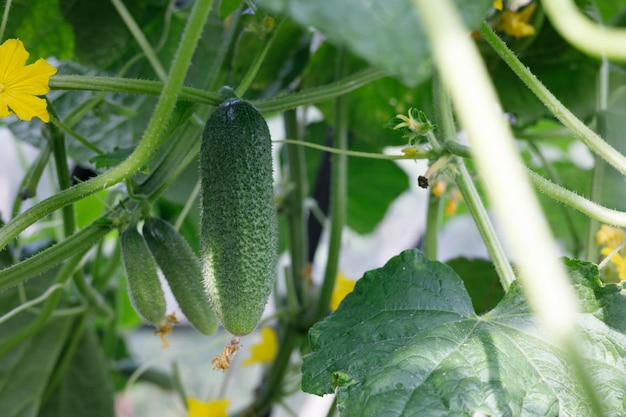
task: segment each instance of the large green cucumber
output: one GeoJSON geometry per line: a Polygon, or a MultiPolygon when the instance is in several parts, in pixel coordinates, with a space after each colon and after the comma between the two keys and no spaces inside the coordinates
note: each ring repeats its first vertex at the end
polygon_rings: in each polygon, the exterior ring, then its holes
{"type": "Polygon", "coordinates": [[[158,276],[156,264],[143,236],[138,231],[135,224],[120,233],[120,244],[122,259],[126,274],[128,290],[131,302],[136,312],[146,321],[156,325],[165,319],[166,309],[166,303],[163,290],[158,276]]]}
{"type": "Polygon", "coordinates": [[[277,247],[277,222],[274,204],[271,145],[269,129],[262,115],[250,104],[238,98],[230,98],[221,104],[210,116],[205,126],[200,154],[200,165],[202,198],[201,235],[201,256],[206,287],[218,315],[224,327],[234,335],[241,336],[252,332],[258,325],[276,279],[277,247]]]}
{"type": "Polygon", "coordinates": [[[208,335],[213,334],[217,329],[218,321],[205,290],[199,260],[188,243],[178,231],[167,222],[157,217],[146,218],[143,228],[144,237],[151,252],[164,275],[168,284],[184,315],[195,328],[202,333],[208,335]]]}

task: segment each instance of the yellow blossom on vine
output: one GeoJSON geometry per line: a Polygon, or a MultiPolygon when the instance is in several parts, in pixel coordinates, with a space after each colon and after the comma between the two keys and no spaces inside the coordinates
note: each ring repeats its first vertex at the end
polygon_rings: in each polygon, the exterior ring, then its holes
{"type": "Polygon", "coordinates": [[[57,69],[41,58],[31,65],[25,65],[29,55],[20,39],[7,39],[0,47],[0,117],[4,118],[14,113],[18,118],[28,121],[37,116],[44,122],[49,122],[49,116],[45,99],[36,96],[46,95],[49,91],[49,78],[56,73],[57,69]]]}
{"type": "Polygon", "coordinates": [[[276,331],[269,327],[263,327],[261,331],[261,341],[251,347],[251,357],[242,362],[242,365],[246,366],[255,363],[262,363],[271,362],[274,358],[278,349],[278,337],[276,331]]]}
{"type": "Polygon", "coordinates": [[[615,250],[626,242],[626,233],[621,229],[605,225],[602,225],[596,234],[596,242],[600,247],[600,254],[604,257],[610,257],[610,263],[612,267],[603,269],[603,279],[607,282],[614,282],[626,280],[626,256],[623,248],[617,251],[615,250]]]}
{"type": "Polygon", "coordinates": [[[535,28],[530,24],[528,22],[536,8],[536,3],[533,3],[520,12],[507,11],[501,12],[500,21],[497,26],[497,28],[507,34],[516,38],[519,38],[533,35],[535,32],[535,28]]]}
{"type": "Polygon", "coordinates": [[[355,285],[355,281],[347,278],[345,276],[343,273],[339,272],[337,276],[334,288],[331,299],[330,307],[332,311],[336,310],[341,302],[345,297],[347,295],[353,291],[355,285]]]}
{"type": "Polygon", "coordinates": [[[446,182],[441,180],[437,180],[432,188],[432,192],[435,197],[441,197],[446,190],[447,186],[446,182]]]}
{"type": "Polygon", "coordinates": [[[496,10],[500,10],[500,12],[503,8],[503,0],[494,0],[493,5],[493,6],[496,10]]]}
{"type": "Polygon", "coordinates": [[[204,402],[192,397],[188,397],[187,400],[188,412],[187,417],[227,417],[226,410],[230,401],[226,399],[214,400],[208,402],[204,402]]]}
{"type": "Polygon", "coordinates": [[[626,241],[626,233],[621,229],[613,227],[606,225],[602,225],[596,234],[596,243],[600,246],[605,246],[614,248],[626,241]]]}

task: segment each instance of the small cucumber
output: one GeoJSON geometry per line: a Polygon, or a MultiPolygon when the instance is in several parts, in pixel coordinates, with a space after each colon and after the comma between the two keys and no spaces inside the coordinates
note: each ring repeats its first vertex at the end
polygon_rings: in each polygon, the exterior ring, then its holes
{"type": "Polygon", "coordinates": [[[205,126],[200,154],[200,167],[202,196],[201,207],[201,257],[207,290],[223,326],[234,335],[241,336],[252,332],[258,325],[276,279],[277,249],[277,222],[274,204],[271,145],[269,129],[262,115],[250,104],[238,98],[230,98],[222,103],[210,116],[205,126]]]}
{"type": "Polygon", "coordinates": [[[120,234],[120,245],[122,258],[127,278],[128,290],[132,304],[139,315],[148,322],[157,325],[165,318],[166,310],[166,303],[163,290],[158,276],[156,264],[143,236],[138,231],[134,224],[120,234]]]}
{"type": "Polygon", "coordinates": [[[157,217],[151,217],[145,220],[143,231],[144,237],[151,252],[164,275],[169,286],[183,313],[194,327],[203,334],[210,335],[217,331],[218,321],[205,290],[199,260],[183,236],[167,222],[157,217]]]}

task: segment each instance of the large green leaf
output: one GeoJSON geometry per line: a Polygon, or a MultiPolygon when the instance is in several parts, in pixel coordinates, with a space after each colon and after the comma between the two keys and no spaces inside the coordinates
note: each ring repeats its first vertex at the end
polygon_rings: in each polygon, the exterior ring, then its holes
{"type": "MultiPolygon", "coordinates": [[[[30,337],[4,355],[0,357],[0,410],[3,417],[35,417],[41,404],[41,397],[46,387],[71,328],[72,317],[66,316],[51,319],[42,330],[30,337]]],[[[25,327],[36,318],[37,312],[25,311],[9,319],[0,325],[0,346],[25,327]]],[[[17,289],[13,288],[0,294],[0,315],[4,315],[21,304],[17,289]]],[[[39,295],[39,291],[33,291],[32,286],[41,286],[42,282],[50,281],[44,277],[26,287],[26,294],[29,299],[39,295]]]]}
{"type": "MultiPolygon", "coordinates": [[[[404,0],[343,1],[323,0],[314,1],[304,0],[261,0],[260,4],[276,12],[285,13],[304,26],[316,28],[333,43],[347,46],[351,51],[365,59],[372,65],[387,70],[409,85],[416,85],[428,78],[431,74],[433,67],[426,39],[410,1],[404,0]]],[[[491,0],[464,1],[458,0],[456,2],[468,26],[473,29],[477,28],[491,6],[491,0]]]]}
{"type": "MultiPolygon", "coordinates": [[[[336,391],[341,417],[371,415],[400,416],[466,416],[478,412],[494,416],[590,416],[591,411],[565,355],[553,345],[530,311],[518,285],[514,284],[496,308],[482,316],[477,316],[459,277],[446,265],[429,260],[418,250],[407,250],[391,260],[382,268],[366,273],[335,313],[313,327],[310,332],[311,353],[304,358],[302,387],[305,391],[319,395],[336,391]]],[[[621,416],[625,413],[626,379],[624,363],[626,352],[626,335],[604,323],[624,322],[624,292],[621,286],[601,287],[594,264],[569,260],[568,266],[584,311],[578,318],[581,347],[595,388],[610,416],[621,416]]]]}
{"type": "Polygon", "coordinates": [[[92,329],[88,329],[83,334],[57,388],[51,394],[38,417],[63,417],[71,415],[85,417],[110,417],[114,416],[113,403],[113,391],[106,363],[96,335],[92,329]]]}

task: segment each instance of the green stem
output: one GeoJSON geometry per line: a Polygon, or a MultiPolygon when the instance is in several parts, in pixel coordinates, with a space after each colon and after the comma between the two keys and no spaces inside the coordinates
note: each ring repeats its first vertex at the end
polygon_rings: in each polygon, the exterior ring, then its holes
{"type": "MultiPolygon", "coordinates": [[[[606,137],[607,133],[607,119],[609,80],[609,64],[608,59],[604,58],[600,67],[598,76],[597,101],[597,130],[599,135],[606,137]]],[[[590,194],[589,196],[592,201],[602,202],[606,168],[606,164],[602,158],[595,155],[590,194]]],[[[591,261],[597,260],[597,246],[595,240],[595,235],[599,227],[599,222],[593,218],[589,218],[586,233],[586,241],[584,258],[591,261]]]]}
{"type": "MultiPolygon", "coordinates": [[[[340,95],[345,94],[371,82],[375,81],[386,76],[386,73],[381,70],[370,68],[349,76],[330,84],[280,96],[268,99],[250,101],[261,113],[277,113],[304,105],[317,103],[333,99],[340,95]]],[[[49,85],[52,90],[113,92],[131,94],[151,95],[155,96],[160,94],[163,90],[163,83],[158,81],[131,79],[115,77],[64,75],[55,75],[50,80],[49,85]]],[[[176,99],[203,104],[218,106],[223,100],[218,94],[190,87],[181,87],[176,99]]]]}
{"type": "Polygon", "coordinates": [[[250,408],[240,414],[241,417],[251,415],[261,416],[266,414],[270,409],[272,405],[282,394],[284,376],[290,362],[293,350],[299,346],[302,338],[302,335],[294,325],[288,325],[283,336],[275,359],[270,368],[266,379],[261,386],[258,394],[250,408]]]}
{"type": "Polygon", "coordinates": [[[543,193],[550,198],[565,204],[598,221],[611,225],[621,227],[626,227],[626,212],[622,212],[604,207],[554,183],[544,178],[529,169],[528,173],[533,184],[537,190],[543,193]]]}
{"type": "MultiPolygon", "coordinates": [[[[298,304],[302,305],[305,298],[303,280],[303,272],[308,264],[307,255],[308,251],[307,244],[307,224],[304,203],[306,199],[308,188],[306,170],[306,162],[303,147],[292,144],[286,146],[289,171],[289,182],[293,188],[289,191],[287,205],[287,220],[288,224],[291,262],[291,280],[298,304]]],[[[301,138],[301,132],[295,110],[289,110],[284,113],[285,134],[289,137],[301,138]]]]}
{"type": "MultiPolygon", "coordinates": [[[[576,256],[580,256],[583,248],[583,245],[576,229],[575,223],[570,211],[567,207],[559,205],[562,215],[571,236],[573,243],[573,252],[576,256]]],[[[539,159],[548,177],[557,183],[561,182],[560,177],[554,166],[543,154],[540,149],[534,141],[528,141],[528,146],[539,159]]]]}
{"type": "Polygon", "coordinates": [[[431,260],[437,260],[438,244],[438,231],[441,210],[440,209],[441,199],[431,192],[429,195],[426,220],[426,230],[424,240],[424,254],[431,260]]]}
{"type": "Polygon", "coordinates": [[[16,217],[0,230],[0,248],[4,247],[21,232],[36,221],[58,209],[79,200],[96,192],[112,186],[131,176],[149,161],[155,150],[166,138],[160,133],[167,124],[171,112],[174,107],[197,43],[212,4],[212,0],[199,0],[195,2],[171,67],[171,71],[152,116],[145,131],[142,139],[134,151],[127,159],[111,170],[87,181],[52,196],[16,217]]]}
{"type": "Polygon", "coordinates": [[[36,276],[48,270],[75,255],[83,253],[103,238],[113,227],[112,222],[104,221],[84,228],[74,234],[61,242],[42,251],[16,264],[4,269],[0,270],[0,291],[4,290],[36,276]]]}
{"type": "Polygon", "coordinates": [[[485,245],[489,253],[505,293],[516,278],[515,274],[490,220],[484,205],[463,160],[457,157],[454,162],[458,171],[456,178],[456,183],[461,193],[471,215],[474,220],[485,245]]]}
{"type": "MultiPolygon", "coordinates": [[[[327,262],[322,285],[311,324],[317,322],[328,314],[330,307],[330,303],[336,279],[342,242],[342,234],[345,223],[347,200],[347,155],[337,154],[332,156],[330,199],[330,227],[327,262]]],[[[334,130],[334,142],[338,151],[348,150],[348,108],[346,96],[340,96],[335,100],[334,119],[335,123],[334,130]]],[[[341,74],[345,66],[345,55],[340,51],[338,62],[337,74],[341,74]]]]}
{"type": "Polygon", "coordinates": [[[409,155],[389,155],[374,153],[355,151],[344,149],[339,149],[334,147],[330,147],[300,140],[284,139],[286,140],[273,140],[274,143],[283,143],[303,146],[327,152],[338,155],[342,155],[365,158],[371,159],[388,160],[424,159],[433,156],[432,152],[424,150],[418,150],[417,153],[409,155]]]}
{"type": "Polygon", "coordinates": [[[11,9],[12,5],[12,0],[7,0],[5,3],[4,8],[4,12],[2,16],[2,20],[0,24],[0,41],[4,41],[4,35],[6,27],[8,21],[9,13],[11,9]]]}
{"type": "Polygon", "coordinates": [[[269,38],[264,42],[263,47],[257,54],[254,60],[250,66],[247,72],[235,90],[236,95],[242,98],[254,80],[268,52],[272,45],[278,31],[282,23],[282,19],[276,26],[269,38]]]}
{"type": "Polygon", "coordinates": [[[626,157],[606,142],[579,119],[550,92],[537,78],[517,57],[486,23],[483,23],[480,31],[483,37],[520,79],[537,97],[557,119],[567,127],[590,149],[623,174],[626,175],[626,157]]]}
{"type": "Polygon", "coordinates": [[[76,286],[77,289],[80,294],[95,311],[105,317],[110,318],[114,317],[114,313],[107,303],[102,299],[100,294],[93,287],[89,285],[82,271],[75,271],[73,278],[73,282],[76,286]]]}
{"type": "MultiPolygon", "coordinates": [[[[47,125],[54,158],[58,183],[61,191],[69,189],[71,185],[70,171],[68,166],[64,134],[52,123],[47,125]]],[[[71,235],[75,229],[75,214],[73,205],[67,205],[62,208],[63,224],[63,237],[65,238],[71,235]]],[[[49,107],[49,111],[53,114],[55,113],[53,109],[49,107]]]]}
{"type": "Polygon", "coordinates": [[[145,55],[151,65],[157,76],[161,80],[166,80],[167,74],[155,52],[142,31],[122,1],[118,0],[111,0],[118,13],[124,22],[145,55]]]}
{"type": "Polygon", "coordinates": [[[89,140],[80,135],[67,125],[57,118],[51,114],[50,117],[50,121],[63,132],[68,135],[77,140],[81,144],[95,153],[99,155],[105,153],[101,149],[89,142],[89,140]]]}
{"type": "Polygon", "coordinates": [[[345,77],[331,84],[312,88],[268,99],[250,102],[262,113],[273,113],[295,108],[299,106],[314,104],[332,99],[354,90],[362,86],[386,76],[385,72],[381,70],[371,68],[345,77]]]}
{"type": "MultiPolygon", "coordinates": [[[[592,218],[607,224],[619,227],[626,227],[626,212],[622,212],[604,207],[548,180],[528,168],[527,173],[531,182],[536,189],[552,199],[567,205],[592,218]]],[[[470,158],[470,150],[465,145],[446,143],[446,149],[453,154],[465,158],[470,158]]]]}
{"type": "MultiPolygon", "coordinates": [[[[99,76],[60,75],[56,75],[50,78],[49,86],[53,90],[78,91],[90,91],[111,92],[142,95],[159,96],[164,89],[164,83],[159,81],[99,76]]],[[[182,87],[177,95],[177,99],[193,102],[212,105],[217,105],[223,101],[217,93],[213,93],[198,89],[189,87],[182,87]]]]}

